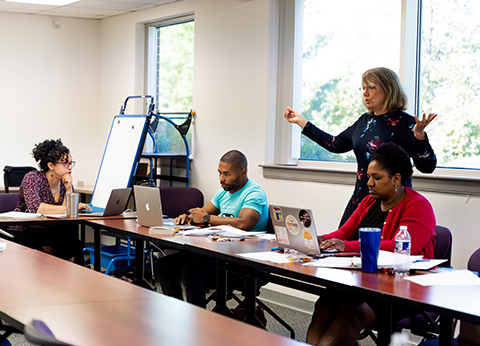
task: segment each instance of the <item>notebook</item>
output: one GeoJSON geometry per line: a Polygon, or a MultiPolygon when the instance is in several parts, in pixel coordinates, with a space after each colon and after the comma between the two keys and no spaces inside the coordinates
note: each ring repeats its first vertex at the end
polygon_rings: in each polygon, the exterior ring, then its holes
{"type": "MultiPolygon", "coordinates": [[[[134,185],[134,194],[135,202],[137,213],[137,220],[138,224],[143,226],[150,227],[161,227],[165,226],[163,221],[163,217],[161,203],[160,191],[158,187],[154,187],[134,185]]],[[[172,225],[166,225],[169,226],[173,226],[173,222],[172,225]]]]}
{"type": "Polygon", "coordinates": [[[319,256],[321,253],[318,242],[312,211],[308,209],[270,205],[270,213],[278,246],[280,250],[289,249],[293,249],[308,255],[319,256]]]}
{"type": "Polygon", "coordinates": [[[86,216],[91,217],[102,217],[122,214],[125,210],[125,206],[126,206],[131,193],[131,188],[123,188],[121,189],[112,189],[111,193],[105,209],[99,207],[95,207],[91,206],[92,210],[91,212],[87,210],[82,210],[80,214],[86,216]]]}

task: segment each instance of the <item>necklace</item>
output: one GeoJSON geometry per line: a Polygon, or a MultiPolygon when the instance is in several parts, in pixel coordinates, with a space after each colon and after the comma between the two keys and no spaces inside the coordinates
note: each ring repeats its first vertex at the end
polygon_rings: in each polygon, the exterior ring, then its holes
{"type": "Polygon", "coordinates": [[[402,201],[406,194],[405,190],[403,187],[402,190],[397,194],[397,198],[388,205],[382,202],[381,209],[383,211],[388,211],[392,209],[399,203],[402,201]]]}

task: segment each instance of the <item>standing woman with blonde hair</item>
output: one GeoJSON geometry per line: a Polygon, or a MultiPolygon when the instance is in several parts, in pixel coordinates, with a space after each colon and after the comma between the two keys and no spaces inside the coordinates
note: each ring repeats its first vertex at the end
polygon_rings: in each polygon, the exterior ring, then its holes
{"type": "MultiPolygon", "coordinates": [[[[32,171],[26,174],[22,181],[18,195],[17,210],[23,212],[50,214],[66,214],[66,194],[74,192],[73,181],[71,174],[75,163],[68,148],[63,145],[62,140],[46,140],[36,145],[32,151],[32,155],[39,165],[40,170],[32,171]]],[[[9,229],[14,235],[17,242],[21,244],[53,255],[68,260],[82,264],[83,248],[78,236],[78,226],[62,224],[48,227],[42,226],[14,226],[9,229]]],[[[79,210],[87,209],[92,210],[89,206],[83,203],[79,203],[79,210]]]]}
{"type": "MultiPolygon", "coordinates": [[[[417,169],[424,173],[432,173],[436,167],[436,157],[425,132],[425,127],[438,115],[431,113],[428,116],[424,113],[421,119],[410,115],[405,112],[408,101],[398,77],[395,72],[387,68],[380,67],[365,71],[362,77],[363,103],[369,111],[364,114],[352,125],[337,136],[333,136],[323,131],[308,121],[299,113],[287,107],[283,115],[290,123],[294,123],[302,127],[302,133],[330,152],[337,153],[343,153],[353,150],[357,160],[357,177],[354,191],[340,222],[342,226],[368,193],[366,172],[373,153],[382,143],[393,142],[403,148],[413,160],[417,169]]],[[[406,184],[411,188],[411,179],[406,184]]]]}

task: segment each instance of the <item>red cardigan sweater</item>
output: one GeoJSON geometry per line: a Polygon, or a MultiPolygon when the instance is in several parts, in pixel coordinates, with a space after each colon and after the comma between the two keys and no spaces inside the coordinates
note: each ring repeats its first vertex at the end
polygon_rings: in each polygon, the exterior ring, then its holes
{"type": "MultiPolygon", "coordinates": [[[[433,258],[433,252],[435,245],[435,231],[436,221],[432,207],[427,199],[411,188],[405,187],[406,194],[402,201],[390,210],[383,227],[381,240],[380,249],[393,252],[395,247],[395,236],[401,224],[407,226],[412,239],[411,254],[416,255],[420,254],[427,259],[433,258]]],[[[345,252],[360,252],[359,240],[350,240],[361,221],[375,201],[370,195],[364,198],[355,211],[345,224],[336,231],[322,236],[326,239],[330,239],[335,238],[345,240],[345,252]]]]}

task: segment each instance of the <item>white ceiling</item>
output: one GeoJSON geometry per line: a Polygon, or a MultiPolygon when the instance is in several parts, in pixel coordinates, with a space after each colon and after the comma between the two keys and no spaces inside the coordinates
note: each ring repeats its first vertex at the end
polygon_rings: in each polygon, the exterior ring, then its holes
{"type": "Polygon", "coordinates": [[[0,12],[10,12],[53,16],[58,17],[67,17],[95,19],[100,19],[108,17],[146,9],[156,6],[182,0],[81,0],[68,5],[62,6],[39,5],[33,4],[10,2],[4,0],[0,0],[0,12]]]}

